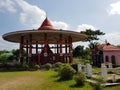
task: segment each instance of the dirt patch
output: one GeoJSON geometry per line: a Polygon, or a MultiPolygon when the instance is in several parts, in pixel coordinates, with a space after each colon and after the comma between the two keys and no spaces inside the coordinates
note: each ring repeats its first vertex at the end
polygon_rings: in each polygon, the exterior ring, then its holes
{"type": "Polygon", "coordinates": [[[19,77],[12,79],[8,80],[0,85],[0,90],[9,90],[16,89],[17,90],[18,87],[22,87],[22,85],[27,85],[34,80],[34,78],[30,76],[21,76],[23,77],[19,77]]]}

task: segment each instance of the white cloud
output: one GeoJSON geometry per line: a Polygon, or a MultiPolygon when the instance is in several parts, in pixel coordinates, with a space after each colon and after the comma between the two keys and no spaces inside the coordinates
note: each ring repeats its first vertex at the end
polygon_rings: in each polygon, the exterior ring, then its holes
{"type": "Polygon", "coordinates": [[[113,32],[115,33],[111,32],[113,33],[107,33],[101,37],[102,42],[103,41],[107,40],[108,42],[114,45],[120,45],[120,32],[113,32]]]}
{"type": "Polygon", "coordinates": [[[110,10],[108,11],[110,15],[119,14],[120,14],[120,1],[115,3],[110,4],[110,10]]]}
{"type": "MultiPolygon", "coordinates": [[[[33,28],[38,28],[41,24],[45,18],[46,16],[46,15],[45,11],[38,7],[39,6],[33,5],[32,5],[23,0],[4,0],[0,1],[0,8],[4,6],[5,9],[5,5],[4,5],[6,2],[10,4],[8,4],[9,8],[6,6],[7,11],[9,11],[10,13],[10,9],[12,13],[12,8],[13,10],[13,11],[17,11],[17,8],[20,8],[21,11],[18,12],[19,16],[20,23],[23,25],[27,26],[27,27],[32,29],[33,28]],[[16,9],[14,8],[16,5],[17,7],[16,9]],[[1,2],[4,2],[2,5],[1,2]]],[[[0,46],[0,50],[6,49],[9,50],[19,48],[19,45],[14,43],[8,42],[3,40],[1,36],[0,39],[0,43],[1,41],[0,46]]],[[[56,29],[68,29],[69,25],[67,23],[60,21],[51,21],[51,22],[56,29]]],[[[1,9],[0,12],[2,12],[1,9]]]]}
{"type": "Polygon", "coordinates": [[[0,36],[0,50],[7,50],[18,49],[19,48],[19,44],[9,42],[2,39],[2,36],[0,36]]]}
{"type": "Polygon", "coordinates": [[[97,30],[97,28],[91,25],[85,24],[81,24],[83,25],[78,25],[77,31],[80,32],[81,31],[85,31],[87,29],[97,30]]]}
{"type": "MultiPolygon", "coordinates": [[[[32,5],[23,0],[16,0],[17,4],[19,5],[22,10],[22,12],[20,14],[20,22],[24,25],[28,26],[30,28],[38,28],[41,24],[45,18],[46,16],[46,14],[44,10],[35,5],[32,5]]],[[[56,21],[51,21],[51,22],[56,29],[68,29],[68,24],[64,23],[66,22],[56,21]]]]}
{"type": "Polygon", "coordinates": [[[69,28],[69,25],[67,23],[59,21],[52,21],[52,23],[55,29],[65,29],[65,30],[69,28]]]}
{"type": "Polygon", "coordinates": [[[30,28],[38,28],[42,22],[45,18],[46,14],[45,16],[45,11],[41,9],[37,6],[36,5],[32,5],[23,0],[15,0],[16,2],[22,10],[22,12],[20,12],[20,22],[24,25],[25,25],[30,28]]]}
{"type": "Polygon", "coordinates": [[[3,9],[7,10],[8,12],[15,13],[17,11],[15,7],[15,3],[11,0],[0,0],[0,11],[3,12],[5,11],[3,9]]]}

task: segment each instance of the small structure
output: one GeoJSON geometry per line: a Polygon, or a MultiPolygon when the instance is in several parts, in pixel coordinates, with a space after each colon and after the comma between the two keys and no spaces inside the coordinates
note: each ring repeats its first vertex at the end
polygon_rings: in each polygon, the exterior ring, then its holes
{"type": "Polygon", "coordinates": [[[86,76],[90,78],[91,76],[92,78],[92,66],[90,64],[86,64],[86,73],[87,75],[86,76]]]}
{"type": "Polygon", "coordinates": [[[104,81],[107,81],[108,74],[107,73],[107,67],[103,64],[102,63],[101,70],[101,74],[104,81]]]}
{"type": "Polygon", "coordinates": [[[105,65],[109,66],[109,63],[112,63],[113,66],[120,66],[120,48],[116,46],[112,45],[109,43],[104,43],[106,44],[102,44],[95,47],[92,51],[92,61],[94,66],[99,66],[102,64],[100,63],[105,63],[105,65]]]}
{"type": "Polygon", "coordinates": [[[37,29],[30,30],[26,30],[18,31],[7,33],[3,35],[3,39],[11,42],[20,43],[20,59],[21,65],[23,62],[23,50],[27,51],[26,52],[26,63],[29,63],[31,65],[40,64],[38,65],[43,64],[41,65],[48,63],[54,63],[59,62],[68,63],[72,63],[73,59],[72,48],[72,42],[75,42],[85,40],[87,36],[78,32],[76,32],[65,30],[60,30],[54,29],[54,28],[50,22],[47,17],[46,18],[43,22],[41,26],[37,29]]]}

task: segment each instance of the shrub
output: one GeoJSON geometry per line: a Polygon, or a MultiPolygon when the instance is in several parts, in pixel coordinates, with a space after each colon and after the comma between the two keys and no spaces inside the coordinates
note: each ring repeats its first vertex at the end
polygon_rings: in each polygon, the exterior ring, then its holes
{"type": "Polygon", "coordinates": [[[49,69],[53,66],[49,63],[45,64],[45,66],[46,70],[51,70],[49,69]]]}
{"type": "Polygon", "coordinates": [[[54,70],[58,72],[59,72],[64,65],[63,63],[59,62],[58,61],[55,65],[55,69],[54,70]]]}
{"type": "Polygon", "coordinates": [[[93,85],[93,90],[102,90],[102,87],[100,82],[97,82],[97,83],[93,85]]]}
{"type": "Polygon", "coordinates": [[[76,85],[79,86],[83,86],[85,83],[86,78],[84,73],[80,72],[78,74],[74,76],[74,80],[76,81],[76,85]]]}
{"type": "Polygon", "coordinates": [[[120,78],[119,77],[116,81],[116,82],[120,82],[120,78]]]}
{"type": "Polygon", "coordinates": [[[75,63],[71,65],[73,69],[74,68],[77,72],[78,70],[78,65],[79,64],[75,63]]]}
{"type": "Polygon", "coordinates": [[[16,67],[14,68],[18,68],[17,69],[21,67],[20,63],[16,63],[14,66],[16,67]]]}
{"type": "Polygon", "coordinates": [[[90,60],[85,60],[85,62],[90,64],[91,63],[90,60]]]}
{"type": "Polygon", "coordinates": [[[35,71],[36,70],[40,69],[40,67],[37,63],[34,67],[35,71]]]}
{"type": "Polygon", "coordinates": [[[56,64],[55,62],[55,67],[58,68],[64,65],[62,64],[64,63],[58,62],[56,64]]]}
{"type": "Polygon", "coordinates": [[[29,65],[27,64],[23,64],[23,68],[26,70],[30,69],[29,68],[29,65]]]}
{"type": "Polygon", "coordinates": [[[74,74],[76,71],[69,65],[64,65],[59,72],[60,80],[68,80],[72,79],[74,74]]]}

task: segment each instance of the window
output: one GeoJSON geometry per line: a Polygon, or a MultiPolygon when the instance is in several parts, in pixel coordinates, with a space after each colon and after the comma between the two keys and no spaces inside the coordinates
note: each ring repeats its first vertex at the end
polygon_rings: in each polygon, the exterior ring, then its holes
{"type": "Polygon", "coordinates": [[[106,62],[109,62],[109,57],[107,55],[105,58],[106,62]]]}
{"type": "Polygon", "coordinates": [[[111,60],[112,64],[116,64],[115,57],[113,54],[111,57],[111,60]]]}

